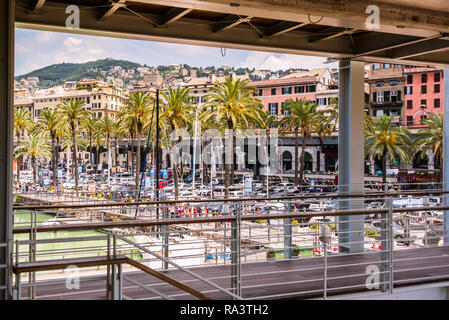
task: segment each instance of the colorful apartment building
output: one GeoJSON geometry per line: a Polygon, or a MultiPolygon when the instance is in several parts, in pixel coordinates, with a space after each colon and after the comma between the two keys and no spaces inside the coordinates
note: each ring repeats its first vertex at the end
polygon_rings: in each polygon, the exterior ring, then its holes
{"type": "Polygon", "coordinates": [[[379,117],[384,115],[393,117],[393,122],[397,125],[404,125],[404,67],[396,64],[383,64],[377,63],[371,65],[367,78],[365,79],[369,85],[370,98],[369,96],[370,115],[374,117],[379,117]]]}
{"type": "Polygon", "coordinates": [[[405,113],[406,125],[410,127],[421,126],[421,121],[432,113],[443,114],[443,70],[439,69],[422,67],[407,67],[404,69],[405,83],[405,113]]]}

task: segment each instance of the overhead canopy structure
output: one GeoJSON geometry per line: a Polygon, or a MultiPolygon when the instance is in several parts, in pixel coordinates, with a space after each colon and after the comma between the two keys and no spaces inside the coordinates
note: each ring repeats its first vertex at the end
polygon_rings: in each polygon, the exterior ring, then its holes
{"type": "Polygon", "coordinates": [[[338,59],[347,58],[360,61],[420,65],[449,66],[449,6],[447,0],[319,0],[104,0],[16,0],[16,27],[139,39],[263,51],[321,56],[338,59]],[[67,5],[78,5],[80,12],[80,29],[66,29],[67,5]],[[379,25],[374,23],[378,11],[379,25]]]}

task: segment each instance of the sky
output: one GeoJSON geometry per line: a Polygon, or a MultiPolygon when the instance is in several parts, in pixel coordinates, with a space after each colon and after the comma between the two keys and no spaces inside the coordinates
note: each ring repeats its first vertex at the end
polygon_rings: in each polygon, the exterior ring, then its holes
{"type": "Polygon", "coordinates": [[[193,67],[221,66],[246,67],[259,69],[284,70],[290,68],[305,68],[309,69],[321,67],[333,67],[333,64],[322,64],[327,59],[320,57],[315,57],[231,49],[227,49],[223,58],[220,48],[147,41],[70,34],[53,32],[21,29],[15,29],[15,75],[18,76],[49,65],[63,62],[70,63],[80,63],[107,58],[126,60],[150,66],[177,64],[185,63],[193,67]]]}

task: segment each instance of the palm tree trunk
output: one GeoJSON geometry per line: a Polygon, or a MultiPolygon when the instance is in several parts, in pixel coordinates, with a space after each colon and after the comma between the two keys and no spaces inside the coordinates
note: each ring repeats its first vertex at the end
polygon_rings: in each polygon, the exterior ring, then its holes
{"type": "Polygon", "coordinates": [[[299,140],[298,127],[296,127],[294,131],[295,133],[295,184],[297,185],[299,184],[298,175],[298,171],[299,159],[298,155],[299,147],[299,140]]]}
{"type": "Polygon", "coordinates": [[[118,171],[118,142],[119,141],[115,140],[115,170],[117,174],[118,171]]]}
{"type": "Polygon", "coordinates": [[[78,197],[79,192],[78,187],[78,181],[79,177],[78,172],[78,167],[77,148],[76,142],[75,129],[73,125],[72,126],[72,136],[73,156],[73,160],[72,165],[74,172],[75,178],[75,182],[76,196],[78,197]]]}
{"type": "Polygon", "coordinates": [[[92,134],[89,134],[89,149],[90,163],[93,169],[94,166],[93,161],[92,143],[92,134]]]}
{"type": "Polygon", "coordinates": [[[383,191],[386,192],[387,192],[386,177],[386,157],[387,153],[386,150],[384,150],[382,156],[382,177],[383,191]]]}
{"type": "Polygon", "coordinates": [[[131,170],[133,176],[134,174],[134,136],[135,135],[131,134],[131,170]]]}
{"type": "Polygon", "coordinates": [[[32,156],[31,161],[32,159],[33,173],[33,182],[36,187],[37,180],[36,177],[37,167],[36,160],[35,156],[32,156]]]}
{"type": "MultiPolygon", "coordinates": [[[[137,137],[137,144],[136,161],[136,191],[138,187],[139,189],[139,184],[140,166],[140,152],[141,146],[140,135],[138,132],[137,137]]],[[[159,187],[157,186],[156,186],[157,188],[159,187]]]]}
{"type": "MultiPolygon", "coordinates": [[[[439,175],[439,181],[442,183],[443,183],[444,179],[443,181],[443,148],[441,147],[440,146],[439,155],[440,168],[439,175]]],[[[442,184],[440,188],[444,189],[445,187],[446,186],[442,184]]]]}
{"type": "Polygon", "coordinates": [[[52,139],[52,143],[53,159],[52,158],[53,166],[53,186],[56,187],[57,173],[57,168],[58,164],[57,161],[57,155],[56,157],[57,151],[55,145],[55,139],[53,135],[51,138],[52,139]]]}
{"type": "Polygon", "coordinates": [[[98,144],[96,147],[96,161],[94,162],[96,162],[95,166],[96,164],[96,172],[99,173],[98,168],[98,166],[100,162],[99,156],[100,158],[100,153],[99,151],[100,147],[98,144]]]}
{"type": "MultiPolygon", "coordinates": [[[[230,185],[234,184],[235,178],[235,164],[234,160],[235,152],[234,154],[235,146],[235,136],[233,133],[232,142],[232,153],[231,160],[232,158],[231,170],[230,185]]],[[[268,179],[268,176],[267,177],[268,179]]]]}
{"type": "MultiPolygon", "coordinates": [[[[225,156],[225,198],[228,198],[229,196],[230,181],[231,165],[230,163],[227,163],[227,156],[225,156]]],[[[233,141],[232,139],[231,146],[231,150],[226,150],[225,153],[226,154],[230,153],[231,154],[230,158],[232,164],[233,156],[233,141]]],[[[228,129],[233,130],[233,127],[232,120],[228,119],[228,129]]]]}
{"type": "MultiPolygon", "coordinates": [[[[20,182],[20,172],[21,162],[21,158],[20,155],[17,159],[16,165],[17,167],[17,182],[20,182]]],[[[17,135],[17,145],[19,145],[20,140],[20,136],[18,133],[17,135]]]]}
{"type": "Polygon", "coordinates": [[[304,132],[302,134],[302,146],[300,158],[301,167],[300,172],[300,176],[301,190],[303,190],[304,180],[304,176],[305,156],[306,140],[306,136],[304,132]]]}

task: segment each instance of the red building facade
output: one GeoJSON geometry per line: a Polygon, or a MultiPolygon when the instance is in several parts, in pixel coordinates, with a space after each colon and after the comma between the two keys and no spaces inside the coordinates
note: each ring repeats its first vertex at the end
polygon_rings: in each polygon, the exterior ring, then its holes
{"type": "Polygon", "coordinates": [[[420,126],[422,119],[427,117],[433,112],[439,114],[443,114],[443,70],[439,69],[420,67],[415,67],[407,68],[404,69],[405,83],[405,115],[406,125],[410,127],[420,126]]]}
{"type": "Polygon", "coordinates": [[[247,85],[258,88],[255,96],[260,99],[264,106],[264,111],[270,111],[270,114],[280,116],[287,114],[283,107],[286,100],[291,99],[295,100],[296,98],[300,99],[302,98],[314,102],[317,100],[316,94],[317,90],[317,77],[302,77],[300,78],[291,78],[270,80],[256,81],[251,82],[247,85]]]}

